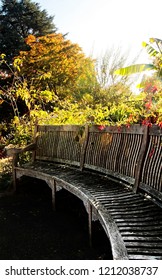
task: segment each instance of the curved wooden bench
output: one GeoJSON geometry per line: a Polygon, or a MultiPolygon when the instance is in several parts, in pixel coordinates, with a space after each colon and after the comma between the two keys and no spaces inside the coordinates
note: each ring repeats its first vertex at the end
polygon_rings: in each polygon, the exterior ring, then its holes
{"type": "Polygon", "coordinates": [[[103,227],[111,243],[113,259],[162,259],[162,191],[161,181],[162,177],[161,172],[161,130],[157,126],[150,128],[136,125],[129,129],[125,128],[119,129],[112,127],[106,127],[102,130],[96,126],[89,127],[71,126],[37,126],[36,131],[35,143],[18,152],[34,149],[33,156],[33,162],[24,166],[17,166],[18,157],[19,153],[15,153],[13,171],[14,181],[22,176],[29,176],[45,180],[51,189],[53,205],[55,205],[55,196],[58,188],[62,187],[69,191],[81,199],[86,206],[89,219],[89,233],[91,238],[91,224],[93,213],[96,215],[103,227]]]}

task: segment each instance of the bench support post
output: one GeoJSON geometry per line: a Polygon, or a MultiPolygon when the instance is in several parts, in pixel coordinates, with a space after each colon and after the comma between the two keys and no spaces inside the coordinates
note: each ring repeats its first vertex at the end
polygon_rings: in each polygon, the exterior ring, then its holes
{"type": "Polygon", "coordinates": [[[82,171],[83,170],[85,158],[86,150],[88,142],[89,132],[89,128],[87,124],[85,127],[85,135],[84,142],[82,148],[81,154],[80,165],[80,170],[82,171]]]}
{"type": "Polygon", "coordinates": [[[13,182],[13,192],[15,192],[17,187],[17,183],[16,180],[17,182],[16,177],[16,170],[15,172],[14,167],[12,172],[13,182]]]}
{"type": "Polygon", "coordinates": [[[54,212],[56,209],[56,182],[55,179],[52,187],[52,205],[54,212]]]}
{"type": "Polygon", "coordinates": [[[91,248],[92,246],[92,206],[89,202],[88,209],[88,222],[89,236],[89,244],[91,248]]]}
{"type": "Polygon", "coordinates": [[[55,179],[47,179],[46,182],[52,191],[52,207],[55,212],[56,209],[56,183],[55,179]]]}
{"type": "Polygon", "coordinates": [[[12,169],[13,183],[13,192],[17,191],[16,190],[17,184],[16,172],[15,167],[17,167],[18,157],[19,159],[19,154],[18,153],[14,153],[13,156],[12,165],[12,169]]]}
{"type": "Polygon", "coordinates": [[[133,188],[133,192],[136,193],[137,193],[140,183],[142,172],[143,163],[145,154],[147,149],[148,141],[148,126],[145,126],[145,127],[142,143],[140,152],[139,157],[137,164],[135,175],[135,180],[133,188]]]}

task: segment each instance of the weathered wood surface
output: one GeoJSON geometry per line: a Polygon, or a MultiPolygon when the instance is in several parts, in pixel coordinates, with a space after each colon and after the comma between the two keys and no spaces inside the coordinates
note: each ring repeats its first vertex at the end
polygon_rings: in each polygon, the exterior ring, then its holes
{"type": "Polygon", "coordinates": [[[147,153],[144,162],[142,170],[142,173],[141,184],[147,186],[151,187],[153,189],[159,191],[157,192],[162,192],[162,128],[161,130],[159,126],[154,126],[149,129],[149,137],[147,153]]]}
{"type": "Polygon", "coordinates": [[[135,194],[128,188],[114,182],[103,176],[85,171],[81,172],[79,169],[56,165],[57,164],[35,162],[32,166],[29,166],[24,169],[17,166],[17,177],[24,175],[31,176],[45,180],[48,183],[50,177],[59,185],[71,192],[78,197],[85,203],[88,201],[97,212],[98,217],[111,243],[112,248],[112,252],[114,259],[162,259],[162,209],[160,208],[150,200],[139,194],[135,194]]]}
{"type": "Polygon", "coordinates": [[[44,129],[40,126],[38,126],[37,147],[37,149],[35,157],[36,160],[57,161],[61,162],[62,161],[71,163],[75,165],[79,165],[80,163],[81,150],[81,146],[79,142],[79,137],[80,127],[75,127],[69,131],[68,131],[66,126],[63,126],[61,130],[60,131],[60,126],[52,127],[54,126],[45,126],[44,129]]]}
{"type": "Polygon", "coordinates": [[[78,166],[82,169],[87,168],[113,176],[134,186],[135,193],[141,185],[149,186],[161,192],[162,190],[162,174],[161,170],[162,166],[162,131],[159,126],[148,127],[137,125],[131,126],[130,128],[124,127],[119,128],[115,127],[106,127],[100,132],[99,127],[94,125],[89,127],[77,126],[52,126],[37,126],[36,132],[37,138],[36,136],[37,149],[33,157],[37,160],[45,160],[43,161],[66,163],[73,165],[78,166]]]}
{"type": "Polygon", "coordinates": [[[89,213],[89,234],[92,234],[91,220],[93,216],[93,211],[97,215],[111,243],[112,248],[112,252],[114,259],[162,259],[162,149],[162,130],[157,126],[148,128],[138,125],[129,128],[105,127],[101,130],[96,126],[85,127],[79,126],[36,126],[35,139],[32,148],[37,148],[33,153],[34,163],[24,167],[16,167],[18,155],[14,156],[13,169],[13,174],[14,182],[18,178],[24,175],[42,179],[48,184],[52,191],[52,196],[53,208],[55,204],[56,191],[59,187],[63,187],[81,199],[86,206],[89,213]]]}

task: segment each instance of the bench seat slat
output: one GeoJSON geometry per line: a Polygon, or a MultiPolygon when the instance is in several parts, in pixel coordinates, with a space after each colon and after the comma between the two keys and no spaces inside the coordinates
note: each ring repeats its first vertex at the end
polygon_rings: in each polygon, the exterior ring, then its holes
{"type": "Polygon", "coordinates": [[[131,207],[136,206],[141,203],[143,204],[143,200],[139,197],[137,197],[139,198],[135,197],[130,200],[114,201],[110,200],[110,202],[106,205],[112,205],[112,207],[115,206],[113,207],[117,206],[117,207],[119,206],[120,208],[122,204],[123,206],[124,207],[130,205],[131,207]]]}
{"type": "Polygon", "coordinates": [[[162,226],[158,225],[160,226],[154,225],[156,226],[152,225],[154,226],[144,226],[146,225],[138,226],[130,226],[126,225],[128,226],[118,226],[121,232],[122,231],[128,231],[128,230],[135,233],[140,231],[143,232],[147,232],[149,235],[149,232],[158,231],[156,232],[160,231],[161,233],[161,230],[162,226]]]}
{"type": "MultiPolygon", "coordinates": [[[[126,212],[127,211],[119,211],[121,210],[115,211],[108,208],[110,207],[105,207],[113,217],[114,219],[119,218],[123,218],[127,217],[125,218],[129,217],[129,218],[133,215],[134,218],[139,217],[139,215],[142,215],[144,218],[146,212],[148,215],[146,216],[149,216],[150,215],[150,211],[151,210],[146,210],[149,212],[147,212],[143,210],[139,210],[139,213],[137,210],[133,211],[134,210],[130,211],[126,212]]],[[[156,215],[154,215],[154,217],[158,217],[157,216],[158,213],[156,213],[156,215]]],[[[155,213],[152,213],[151,213],[152,215],[155,214],[155,213]]]]}
{"type": "Polygon", "coordinates": [[[134,227],[135,226],[143,226],[141,227],[145,226],[144,227],[148,226],[148,227],[152,226],[156,225],[154,226],[158,225],[162,226],[162,221],[157,221],[159,220],[154,221],[150,221],[146,222],[144,218],[143,221],[139,222],[137,221],[139,220],[133,221],[135,222],[130,222],[128,223],[127,221],[123,222],[119,222],[115,219],[116,224],[117,222],[118,227],[122,227],[120,226],[124,227],[124,226],[126,227],[129,223],[129,225],[134,227]]]}
{"type": "Polygon", "coordinates": [[[95,194],[94,196],[101,201],[107,200],[107,199],[111,200],[111,199],[115,200],[119,200],[123,199],[124,200],[128,198],[129,199],[135,196],[131,194],[133,193],[119,193],[121,194],[116,194],[108,196],[106,194],[103,196],[99,196],[101,195],[95,194]]]}
{"type": "Polygon", "coordinates": [[[157,217],[159,212],[157,211],[159,210],[153,211],[152,212],[148,209],[144,211],[144,210],[137,211],[139,210],[132,211],[131,213],[125,212],[121,213],[117,212],[114,213],[106,207],[114,218],[132,217],[133,218],[140,217],[138,216],[142,215],[146,217],[152,216],[157,217]]]}
{"type": "Polygon", "coordinates": [[[109,198],[109,195],[106,200],[108,201],[106,202],[113,203],[122,203],[126,202],[124,203],[129,204],[129,202],[135,201],[134,202],[142,201],[140,197],[141,196],[133,195],[130,197],[118,198],[114,199],[116,198],[113,199],[113,197],[109,198]]]}
{"type": "Polygon", "coordinates": [[[160,256],[162,253],[162,249],[160,248],[155,249],[157,248],[142,248],[131,246],[133,247],[128,248],[130,247],[127,247],[128,253],[130,255],[133,253],[137,253],[142,255],[142,254],[146,255],[144,254],[156,255],[160,256]]]}
{"type": "Polygon", "coordinates": [[[150,242],[150,244],[153,242],[159,243],[157,242],[161,243],[162,239],[162,235],[160,238],[160,236],[156,237],[157,236],[152,237],[148,236],[150,237],[144,236],[140,236],[142,237],[136,236],[123,236],[123,240],[126,242],[132,242],[137,241],[148,242],[146,241],[150,242]]]}
{"type": "Polygon", "coordinates": [[[129,255],[129,260],[156,260],[154,259],[159,260],[161,260],[161,256],[154,255],[152,254],[151,256],[142,254],[143,255],[138,255],[133,254],[129,255]]]}
{"type": "Polygon", "coordinates": [[[115,205],[112,203],[110,204],[107,204],[107,208],[108,206],[109,205],[109,208],[110,210],[113,209],[117,211],[117,210],[126,211],[130,211],[137,208],[138,206],[138,210],[139,209],[143,207],[143,205],[148,206],[151,204],[146,202],[145,203],[145,204],[141,202],[141,203],[134,204],[128,205],[125,204],[124,206],[123,203],[119,204],[120,205],[115,205]]]}
{"type": "MultiPolygon", "coordinates": [[[[128,206],[128,210],[130,214],[133,213],[141,211],[141,213],[143,213],[147,211],[149,211],[150,213],[150,211],[155,209],[156,210],[154,206],[155,205],[145,204],[141,205],[143,206],[139,206],[137,203],[136,207],[129,208],[128,206]],[[138,206],[138,210],[137,208],[138,206]]],[[[109,211],[112,213],[116,213],[116,211],[119,211],[119,213],[123,213],[124,211],[124,214],[127,208],[125,207],[118,208],[120,207],[118,207],[116,208],[111,205],[109,205],[109,207],[108,206],[106,203],[107,207],[108,208],[109,208],[109,211]]],[[[103,203],[104,205],[104,202],[103,203]]]]}
{"type": "MultiPolygon", "coordinates": [[[[150,201],[144,201],[140,200],[136,201],[136,205],[135,203],[130,205],[128,201],[127,204],[123,204],[123,200],[119,200],[118,203],[118,205],[114,205],[116,201],[114,198],[113,200],[108,203],[107,202],[106,200],[102,201],[103,200],[99,200],[101,201],[107,205],[107,208],[109,205],[110,210],[115,210],[115,211],[119,209],[120,209],[122,213],[123,209],[125,211],[127,208],[129,212],[130,211],[133,211],[137,209],[138,206],[138,209],[143,209],[144,207],[147,208],[150,206],[151,207],[152,205],[150,201]]],[[[154,209],[156,208],[155,206],[154,209]]]]}
{"type": "Polygon", "coordinates": [[[123,189],[121,194],[119,194],[119,190],[122,191],[119,189],[109,191],[107,190],[106,189],[101,192],[101,190],[100,192],[96,186],[95,189],[96,191],[91,192],[94,196],[99,197],[101,199],[105,197],[105,196],[109,198],[114,197],[129,195],[128,192],[128,190],[125,190],[123,189]]]}
{"type": "Polygon", "coordinates": [[[132,250],[132,246],[134,248],[140,248],[142,251],[143,247],[144,249],[148,249],[152,248],[153,250],[158,248],[161,249],[162,249],[162,245],[161,242],[155,242],[157,241],[152,242],[148,241],[149,242],[140,242],[134,241],[136,242],[131,241],[130,243],[130,241],[126,241],[126,246],[129,251],[129,249],[130,247],[132,250]]]}
{"type": "Polygon", "coordinates": [[[118,223],[123,222],[131,223],[136,222],[144,222],[142,221],[150,222],[155,221],[159,222],[160,221],[161,223],[162,219],[162,215],[159,216],[155,215],[157,216],[149,217],[151,216],[145,217],[145,216],[133,218],[123,218],[125,219],[121,218],[115,218],[115,220],[117,223],[120,222],[118,223]]]}

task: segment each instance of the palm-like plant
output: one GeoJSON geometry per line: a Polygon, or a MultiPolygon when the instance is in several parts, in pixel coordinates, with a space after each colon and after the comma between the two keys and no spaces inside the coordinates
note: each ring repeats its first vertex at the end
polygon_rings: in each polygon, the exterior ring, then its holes
{"type": "Polygon", "coordinates": [[[113,73],[120,75],[128,75],[141,72],[148,70],[155,70],[158,78],[162,79],[162,40],[155,38],[150,38],[149,43],[149,44],[145,42],[142,43],[142,46],[145,47],[149,55],[152,59],[152,64],[140,64],[132,65],[122,68],[118,69],[113,73]]]}

